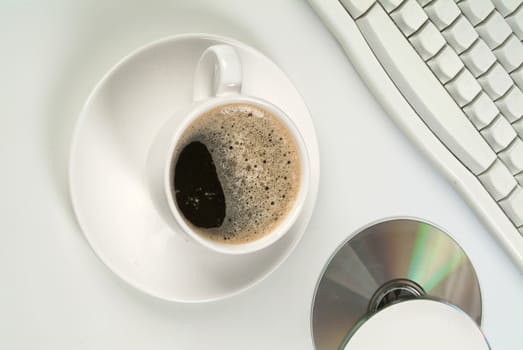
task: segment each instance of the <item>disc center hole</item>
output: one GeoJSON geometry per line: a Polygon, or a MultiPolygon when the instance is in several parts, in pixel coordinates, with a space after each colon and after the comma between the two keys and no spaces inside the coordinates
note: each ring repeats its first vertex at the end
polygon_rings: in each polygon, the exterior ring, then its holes
{"type": "Polygon", "coordinates": [[[369,303],[368,309],[370,313],[374,313],[391,304],[402,301],[418,298],[425,294],[423,288],[413,281],[406,279],[396,279],[388,282],[382,285],[374,294],[369,303]]]}

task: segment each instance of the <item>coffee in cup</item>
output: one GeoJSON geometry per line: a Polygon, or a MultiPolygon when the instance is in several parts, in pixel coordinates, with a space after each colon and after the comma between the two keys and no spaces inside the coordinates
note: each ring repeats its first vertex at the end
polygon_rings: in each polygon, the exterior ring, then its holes
{"type": "Polygon", "coordinates": [[[300,188],[301,172],[300,154],[296,141],[284,123],[269,111],[257,105],[241,102],[218,105],[194,119],[181,136],[173,156],[171,175],[171,189],[176,200],[176,204],[186,220],[193,226],[195,231],[207,239],[229,244],[242,244],[255,241],[271,233],[291,212],[300,188]]]}

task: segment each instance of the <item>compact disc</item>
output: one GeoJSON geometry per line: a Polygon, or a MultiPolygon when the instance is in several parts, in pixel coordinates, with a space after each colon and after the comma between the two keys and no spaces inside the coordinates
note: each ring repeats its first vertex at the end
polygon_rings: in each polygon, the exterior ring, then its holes
{"type": "Polygon", "coordinates": [[[428,223],[410,219],[396,219],[375,224],[364,229],[339,247],[328,262],[322,273],[317,286],[312,308],[312,330],[316,350],[331,350],[338,349],[346,337],[361,320],[396,302],[423,297],[439,300],[456,306],[467,314],[479,325],[481,321],[481,297],[479,285],[473,266],[460,246],[441,229],[428,223]]]}

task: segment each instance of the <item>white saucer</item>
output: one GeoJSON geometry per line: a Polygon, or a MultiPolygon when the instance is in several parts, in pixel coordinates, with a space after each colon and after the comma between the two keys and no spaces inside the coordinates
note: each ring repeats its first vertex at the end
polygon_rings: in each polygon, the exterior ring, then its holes
{"type": "Polygon", "coordinates": [[[70,188],[73,206],[79,223],[92,248],[108,267],[129,284],[146,293],[166,300],[182,302],[201,302],[215,300],[234,295],[254,285],[275,270],[289,255],[303,235],[312,213],[319,185],[319,155],[315,131],[307,108],[298,92],[282,71],[265,56],[244,44],[227,38],[202,34],[192,34],[167,38],[148,45],[127,56],[108,72],[96,86],[86,102],[76,128],[70,160],[70,188]],[[169,228],[157,212],[151,200],[145,178],[145,165],[147,152],[154,137],[159,129],[176,111],[190,105],[192,97],[192,81],[197,61],[204,49],[218,43],[226,43],[235,47],[241,59],[244,78],[242,90],[244,94],[263,98],[277,105],[291,117],[303,134],[310,157],[311,169],[310,190],[302,213],[289,233],[270,247],[257,253],[238,256],[228,256],[211,252],[183,238],[169,228]]]}

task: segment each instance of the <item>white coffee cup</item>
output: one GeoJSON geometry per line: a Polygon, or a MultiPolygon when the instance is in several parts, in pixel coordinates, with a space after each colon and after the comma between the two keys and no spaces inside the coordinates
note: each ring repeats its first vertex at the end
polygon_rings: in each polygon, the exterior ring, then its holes
{"type": "Polygon", "coordinates": [[[296,126],[287,114],[271,103],[255,97],[243,95],[241,91],[242,81],[242,67],[240,58],[232,46],[221,44],[208,47],[200,57],[195,74],[194,87],[194,102],[190,107],[165,124],[159,132],[150,150],[147,170],[153,199],[158,208],[173,230],[184,235],[200,245],[213,251],[228,254],[239,254],[252,253],[267,247],[276,242],[288,232],[296,221],[303,207],[309,187],[310,168],[308,152],[301,134],[296,126]],[[274,229],[260,238],[251,242],[228,244],[206,238],[189,222],[185,218],[177,205],[172,186],[174,154],[181,138],[185,131],[193,121],[208,111],[217,107],[232,103],[245,103],[257,106],[269,112],[283,123],[294,138],[298,149],[301,166],[300,187],[293,205],[286,215],[274,229]]]}

